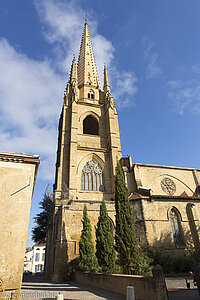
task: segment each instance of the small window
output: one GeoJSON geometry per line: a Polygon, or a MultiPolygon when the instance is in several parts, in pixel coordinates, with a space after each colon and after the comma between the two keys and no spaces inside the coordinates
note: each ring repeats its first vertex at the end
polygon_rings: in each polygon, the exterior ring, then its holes
{"type": "Polygon", "coordinates": [[[91,89],[88,93],[88,99],[94,99],[94,93],[91,89]]]}
{"type": "Polygon", "coordinates": [[[97,119],[95,118],[91,115],[90,115],[86,117],[83,122],[83,134],[85,134],[98,135],[99,133],[99,127],[97,119]]]}
{"type": "Polygon", "coordinates": [[[43,253],[42,257],[42,261],[46,260],[45,259],[45,253],[43,253]]]}
{"type": "Polygon", "coordinates": [[[36,252],[35,260],[38,261],[39,261],[39,255],[41,254],[37,253],[36,252]]]}

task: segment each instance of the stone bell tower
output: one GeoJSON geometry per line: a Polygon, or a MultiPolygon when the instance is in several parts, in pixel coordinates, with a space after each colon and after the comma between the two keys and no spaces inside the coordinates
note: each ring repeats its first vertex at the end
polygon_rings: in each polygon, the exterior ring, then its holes
{"type": "MultiPolygon", "coordinates": [[[[48,229],[47,240],[46,265],[46,275],[50,277],[53,281],[59,281],[64,280],[67,276],[67,263],[77,256],[79,252],[78,245],[82,227],[81,221],[84,204],[86,204],[88,209],[88,214],[93,228],[97,224],[100,204],[103,198],[106,202],[111,224],[112,225],[114,221],[114,190],[115,192],[114,182],[115,170],[117,162],[121,157],[121,148],[118,121],[118,117],[115,104],[111,95],[106,66],[104,69],[104,84],[103,91],[100,90],[98,75],[87,22],[86,20],[84,27],[77,66],[75,57],[74,56],[71,68],[70,78],[65,91],[63,106],[59,122],[59,130],[55,181],[54,188],[54,212],[48,229]]],[[[93,236],[95,241],[94,231],[93,236]]]]}

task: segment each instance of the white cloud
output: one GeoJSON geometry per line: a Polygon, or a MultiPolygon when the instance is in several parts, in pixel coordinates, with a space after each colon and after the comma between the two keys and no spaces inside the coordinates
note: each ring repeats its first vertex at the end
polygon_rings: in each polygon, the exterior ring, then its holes
{"type": "Polygon", "coordinates": [[[97,67],[99,74],[99,78],[102,86],[103,80],[103,68],[105,63],[107,67],[111,66],[114,59],[114,47],[110,41],[108,40],[103,36],[99,34],[95,35],[93,39],[92,39],[94,47],[94,51],[97,67]],[[102,46],[103,44],[103,48],[102,46]]]}
{"type": "Polygon", "coordinates": [[[113,95],[115,99],[120,99],[118,100],[120,108],[121,107],[126,107],[131,105],[135,105],[134,97],[138,90],[137,86],[136,85],[137,79],[134,73],[126,72],[122,72],[120,73],[116,73],[115,76],[115,88],[113,92],[113,95]]]}
{"type": "Polygon", "coordinates": [[[82,35],[83,27],[83,23],[85,14],[83,10],[77,5],[76,6],[77,1],[67,1],[67,2],[52,0],[44,1],[46,0],[35,0],[34,3],[38,13],[40,17],[40,20],[43,26],[43,33],[46,40],[51,43],[54,44],[54,48],[56,56],[56,63],[59,65],[60,69],[66,72],[66,68],[69,70],[72,62],[73,54],[76,53],[76,57],[79,49],[80,41],[82,35]]]}
{"type": "MultiPolygon", "coordinates": [[[[63,69],[67,73],[70,67],[74,50],[79,50],[82,31],[85,13],[78,5],[78,1],[66,2],[51,0],[35,0],[35,6],[39,14],[43,29],[44,37],[51,45],[54,50],[54,57],[51,61],[47,59],[39,61],[31,59],[24,54],[17,51],[14,48],[6,39],[0,39],[0,69],[4,71],[0,73],[0,139],[1,151],[23,152],[30,154],[37,154],[41,155],[41,164],[39,174],[40,178],[49,180],[53,179],[54,173],[54,166],[57,143],[57,130],[59,114],[62,104],[63,93],[66,83],[65,77],[63,74],[63,69]]],[[[114,62],[114,47],[112,43],[102,35],[97,32],[97,21],[89,17],[89,22],[98,69],[100,70],[100,78],[102,83],[103,73],[103,66],[104,62],[107,64],[110,77],[110,81],[115,83],[113,93],[116,98],[119,105],[124,106],[132,105],[134,96],[137,91],[136,84],[137,80],[134,74],[123,70],[119,70],[114,62]]],[[[89,12],[89,16],[95,16],[94,12],[89,12]]]]}
{"type": "Polygon", "coordinates": [[[40,176],[45,179],[52,179],[53,175],[53,165],[55,160],[57,125],[64,87],[64,82],[60,76],[54,72],[48,61],[35,61],[30,59],[26,56],[17,52],[8,42],[5,38],[0,41],[0,69],[4,71],[0,73],[0,125],[0,143],[2,151],[26,152],[27,153],[40,154],[42,159],[40,176]]]}
{"type": "Polygon", "coordinates": [[[168,86],[170,86],[172,88],[180,88],[182,84],[180,80],[170,80],[172,81],[168,81],[168,86]]]}
{"type": "Polygon", "coordinates": [[[144,57],[147,63],[146,74],[147,78],[153,78],[157,76],[162,73],[162,69],[161,68],[158,64],[157,59],[158,61],[158,55],[156,52],[155,54],[154,45],[151,41],[150,42],[147,36],[145,36],[142,41],[142,42],[144,49],[144,57]]]}
{"type": "MultiPolygon", "coordinates": [[[[70,69],[73,53],[76,53],[76,57],[78,57],[77,52],[80,46],[80,40],[83,29],[83,24],[86,12],[80,8],[78,1],[72,1],[64,2],[61,0],[57,1],[53,0],[35,0],[35,5],[40,17],[41,21],[44,25],[44,35],[47,40],[48,41],[55,44],[54,46],[57,54],[57,61],[61,69],[66,68],[70,69]]],[[[131,101],[135,101],[132,96],[136,93],[137,87],[135,86],[136,80],[135,75],[131,72],[117,69],[114,54],[114,47],[111,41],[97,32],[97,21],[94,19],[95,15],[94,11],[88,11],[90,35],[91,34],[94,51],[101,87],[103,83],[103,69],[104,63],[107,65],[110,79],[110,82],[114,82],[119,81],[119,74],[125,74],[131,87],[124,89],[125,93],[118,91],[118,86],[113,85],[113,93],[118,95],[117,101],[120,106],[123,101],[123,97],[126,98],[127,105],[131,105],[131,101]]],[[[123,84],[127,84],[125,80],[123,84]]]]}
{"type": "Polygon", "coordinates": [[[193,79],[192,80],[186,81],[177,80],[171,81],[168,82],[168,86],[170,87],[170,92],[169,90],[168,95],[173,101],[177,112],[182,115],[188,113],[196,114],[200,114],[200,81],[193,79]]]}

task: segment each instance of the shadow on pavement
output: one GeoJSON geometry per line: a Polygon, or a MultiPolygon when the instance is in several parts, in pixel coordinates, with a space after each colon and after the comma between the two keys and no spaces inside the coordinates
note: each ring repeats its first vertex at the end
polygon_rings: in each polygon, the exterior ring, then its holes
{"type": "MultiPolygon", "coordinates": [[[[34,293],[38,295],[36,298],[50,299],[55,299],[56,295],[60,293],[64,295],[64,299],[71,300],[76,300],[80,299],[91,300],[105,299],[114,300],[125,300],[126,297],[120,294],[87,285],[81,284],[74,282],[57,283],[52,283],[44,277],[40,276],[40,277],[32,275],[26,275],[23,281],[22,288],[22,292],[30,298],[34,293]],[[39,296],[45,294],[44,298],[39,296]],[[51,296],[47,296],[53,293],[53,298],[51,296]]],[[[23,297],[26,298],[26,296],[23,297]]]]}
{"type": "Polygon", "coordinates": [[[199,294],[197,289],[190,289],[192,290],[184,289],[179,289],[181,290],[171,291],[168,292],[169,296],[169,300],[199,300],[200,298],[199,294]]]}

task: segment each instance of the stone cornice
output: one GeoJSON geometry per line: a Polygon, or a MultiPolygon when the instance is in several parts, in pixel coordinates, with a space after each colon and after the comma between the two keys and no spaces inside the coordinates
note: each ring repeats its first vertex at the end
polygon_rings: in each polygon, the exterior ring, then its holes
{"type": "Polygon", "coordinates": [[[153,168],[157,168],[172,169],[182,170],[191,171],[195,170],[200,171],[200,169],[191,168],[187,167],[169,166],[165,165],[147,164],[139,163],[138,163],[134,163],[132,164],[133,168],[135,166],[144,167],[149,168],[147,167],[153,168]]]}
{"type": "Polygon", "coordinates": [[[89,103],[89,102],[79,100],[78,103],[80,105],[85,105],[89,106],[96,107],[100,108],[104,106],[104,104],[89,103]]]}
{"type": "Polygon", "coordinates": [[[34,192],[35,183],[38,170],[40,162],[40,156],[38,155],[29,155],[21,153],[5,152],[0,152],[0,161],[6,162],[17,163],[31,164],[35,164],[35,170],[33,186],[33,190],[34,192]]]}
{"type": "Polygon", "coordinates": [[[200,197],[194,196],[196,197],[192,196],[175,196],[159,195],[153,195],[152,194],[151,199],[155,200],[153,199],[163,199],[165,200],[166,198],[166,201],[171,200],[199,200],[200,202],[200,197]]]}
{"type": "Polygon", "coordinates": [[[100,152],[104,152],[104,153],[108,152],[108,149],[104,148],[95,148],[91,147],[79,146],[78,144],[77,149],[80,150],[91,151],[100,152]]]}

